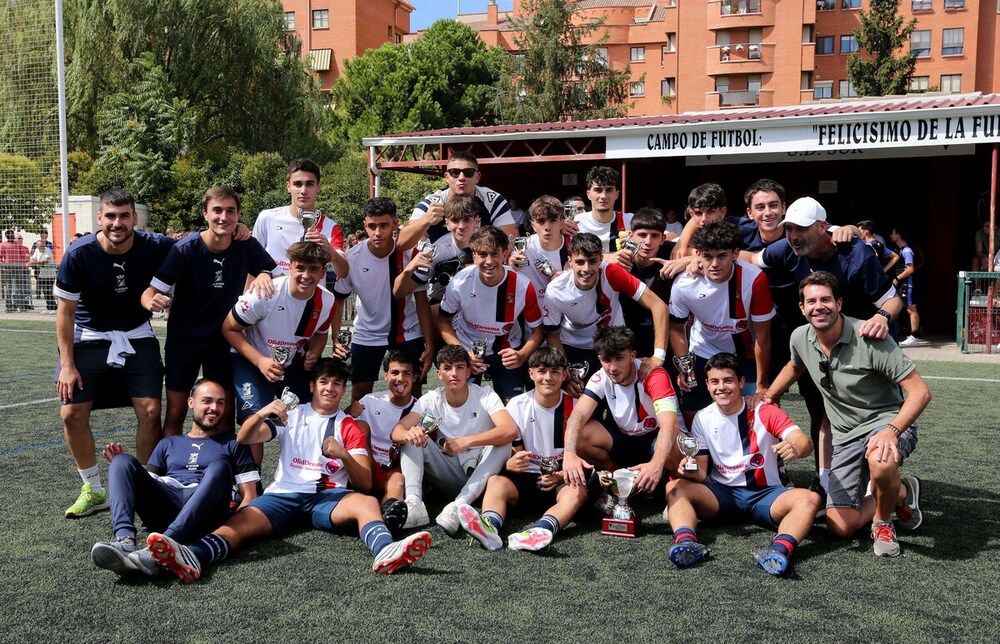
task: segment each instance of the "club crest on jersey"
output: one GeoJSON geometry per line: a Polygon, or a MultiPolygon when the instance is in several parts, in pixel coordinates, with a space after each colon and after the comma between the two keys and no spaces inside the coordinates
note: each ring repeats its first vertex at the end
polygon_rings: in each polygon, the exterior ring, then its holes
{"type": "Polygon", "coordinates": [[[741,332],[746,331],[749,327],[749,321],[744,319],[736,321],[735,327],[737,331],[741,332]]]}
{"type": "Polygon", "coordinates": [[[765,458],[762,453],[754,453],[750,458],[748,463],[748,467],[752,469],[758,469],[764,466],[765,458]]]}
{"type": "Polygon", "coordinates": [[[647,432],[655,431],[658,427],[658,420],[654,417],[646,417],[642,422],[642,428],[647,432]]]}
{"type": "Polygon", "coordinates": [[[328,474],[332,475],[336,473],[340,468],[339,462],[334,460],[328,460],[325,465],[324,468],[328,474]]]}
{"type": "Polygon", "coordinates": [[[188,464],[189,468],[192,466],[197,466],[199,456],[199,452],[191,452],[189,455],[189,459],[188,464]]]}
{"type": "Polygon", "coordinates": [[[241,385],[241,398],[248,401],[253,397],[252,385],[250,382],[246,382],[241,385]]]}
{"type": "Polygon", "coordinates": [[[508,304],[512,304],[514,301],[514,296],[512,295],[507,295],[506,297],[506,301],[508,304]]]}

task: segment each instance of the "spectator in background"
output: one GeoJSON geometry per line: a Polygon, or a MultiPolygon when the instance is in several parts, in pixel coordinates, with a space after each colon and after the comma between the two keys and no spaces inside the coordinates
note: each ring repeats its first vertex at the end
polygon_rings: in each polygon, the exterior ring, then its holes
{"type": "Polygon", "coordinates": [[[51,244],[46,239],[46,235],[43,231],[42,238],[35,244],[29,259],[29,265],[34,271],[38,297],[46,301],[46,308],[43,314],[54,315],[57,308],[57,303],[53,291],[56,274],[56,269],[51,244]]]}
{"type": "Polygon", "coordinates": [[[675,209],[668,209],[665,213],[666,224],[665,231],[667,233],[671,233],[677,237],[679,237],[683,230],[684,224],[678,220],[678,216],[675,209]]]}
{"type": "Polygon", "coordinates": [[[900,256],[887,247],[882,241],[878,239],[874,233],[875,229],[874,223],[870,220],[863,220],[858,222],[857,226],[860,231],[862,240],[871,247],[876,257],[882,266],[884,271],[889,274],[893,273],[893,267],[899,262],[900,256]]]}
{"type": "Polygon", "coordinates": [[[5,312],[8,313],[16,312],[17,308],[15,299],[16,295],[15,287],[16,287],[14,259],[15,253],[14,231],[8,229],[4,234],[4,241],[0,242],[0,286],[2,286],[2,293],[5,303],[5,312]]]}
{"type": "Polygon", "coordinates": [[[910,324],[910,334],[898,344],[902,347],[909,347],[927,343],[918,339],[915,334],[919,332],[920,324],[919,313],[915,301],[913,275],[917,267],[914,250],[907,244],[908,233],[902,228],[897,226],[892,229],[890,238],[899,250],[899,254],[902,259],[904,267],[893,280],[893,286],[898,289],[906,308],[910,324]]]}
{"type": "Polygon", "coordinates": [[[11,248],[12,256],[12,263],[17,265],[13,270],[16,310],[25,311],[31,311],[33,307],[31,300],[31,290],[30,271],[28,264],[31,252],[24,244],[22,233],[16,233],[14,240],[15,246],[11,248]]]}
{"type": "Polygon", "coordinates": [[[518,235],[525,235],[527,224],[531,222],[526,221],[527,217],[527,213],[522,207],[521,209],[519,200],[515,198],[508,199],[508,201],[510,208],[510,213],[518,230],[518,235]]]}
{"type": "Polygon", "coordinates": [[[54,246],[51,241],[48,240],[48,232],[43,229],[39,234],[40,240],[35,243],[40,243],[46,246],[50,250],[54,250],[54,246]]]}
{"type": "Polygon", "coordinates": [[[990,222],[987,220],[982,223],[981,229],[975,233],[975,254],[972,260],[971,270],[975,272],[978,271],[989,271],[993,263],[991,260],[998,252],[998,247],[1000,247],[1000,227],[997,227],[994,232],[994,242],[991,250],[989,250],[990,222]]]}

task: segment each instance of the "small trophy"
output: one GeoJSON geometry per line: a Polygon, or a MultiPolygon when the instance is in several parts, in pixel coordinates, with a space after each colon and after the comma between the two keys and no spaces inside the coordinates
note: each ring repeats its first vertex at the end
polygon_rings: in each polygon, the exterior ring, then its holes
{"type": "MultiPolygon", "coordinates": [[[[283,367],[287,366],[291,361],[294,353],[290,347],[279,345],[271,346],[271,353],[273,360],[283,367]]],[[[277,379],[282,381],[284,377],[283,375],[277,379]]]]}
{"type": "Polygon", "coordinates": [[[564,209],[564,219],[571,219],[575,217],[576,211],[576,206],[574,202],[570,200],[568,200],[563,203],[564,209]]]}
{"type": "Polygon", "coordinates": [[[541,475],[550,475],[558,472],[561,468],[561,459],[558,457],[539,457],[538,462],[541,475]]]}
{"type": "Polygon", "coordinates": [[[677,435],[676,440],[677,445],[680,450],[687,458],[683,468],[685,472],[698,472],[698,465],[695,457],[702,448],[700,436],[682,433],[677,435]]]}
{"type": "MultiPolygon", "coordinates": [[[[436,254],[436,246],[428,240],[423,239],[418,242],[416,249],[419,253],[428,253],[432,260],[436,254]]],[[[416,277],[422,282],[427,282],[430,276],[430,268],[422,266],[414,270],[414,277],[416,277]]]]}
{"type": "Polygon", "coordinates": [[[589,364],[585,363],[571,363],[568,368],[571,378],[576,381],[582,382],[587,373],[589,364]]]}
{"type": "MultiPolygon", "coordinates": [[[[298,397],[289,387],[285,387],[280,396],[280,400],[286,405],[286,412],[289,412],[299,405],[300,400],[298,397]]],[[[275,421],[279,424],[282,424],[279,417],[275,414],[270,414],[269,418],[275,421]]]]}
{"type": "MultiPolygon", "coordinates": [[[[515,252],[523,254],[526,250],[528,242],[528,238],[523,236],[518,236],[513,238],[512,243],[513,249],[515,252]]],[[[522,259],[515,265],[517,268],[521,268],[527,265],[527,259],[522,259]]]]}
{"type": "Polygon", "coordinates": [[[635,538],[642,520],[628,503],[628,499],[635,490],[634,484],[639,472],[623,468],[613,472],[601,471],[600,476],[600,483],[614,499],[614,506],[611,516],[603,517],[601,534],[629,538],[635,538]]]}
{"type": "Polygon", "coordinates": [[[470,352],[476,357],[481,358],[485,356],[486,352],[487,345],[487,341],[482,339],[477,339],[472,342],[470,352]]]}
{"type": "Polygon", "coordinates": [[[697,379],[695,373],[695,369],[696,357],[692,354],[688,354],[681,356],[676,356],[672,359],[675,365],[684,377],[685,381],[689,388],[693,388],[697,386],[697,379]]]}
{"type": "Polygon", "coordinates": [[[343,329],[338,332],[337,338],[337,342],[343,346],[347,347],[351,347],[352,337],[352,331],[345,329],[343,329]]]}
{"type": "Polygon", "coordinates": [[[628,252],[633,259],[635,258],[640,248],[639,244],[629,238],[622,243],[621,248],[622,251],[628,252]]]}
{"type": "Polygon", "coordinates": [[[548,259],[543,258],[535,261],[535,266],[539,273],[547,277],[552,277],[554,272],[551,264],[548,259]]]}
{"type": "Polygon", "coordinates": [[[320,215],[318,211],[304,211],[300,211],[301,223],[304,230],[301,240],[305,241],[305,236],[315,225],[320,215]]]}
{"type": "Polygon", "coordinates": [[[424,414],[421,419],[420,424],[426,436],[431,440],[437,443],[441,446],[440,438],[444,438],[438,436],[438,429],[440,425],[441,419],[428,414],[424,414]]]}

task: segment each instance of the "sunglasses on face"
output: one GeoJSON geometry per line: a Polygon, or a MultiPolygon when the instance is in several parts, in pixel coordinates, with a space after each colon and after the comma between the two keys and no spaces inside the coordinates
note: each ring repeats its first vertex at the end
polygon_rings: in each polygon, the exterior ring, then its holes
{"type": "Polygon", "coordinates": [[[832,384],[829,374],[830,369],[830,365],[829,361],[824,360],[819,363],[819,368],[823,375],[821,379],[820,384],[824,389],[831,390],[832,384]]]}
{"type": "Polygon", "coordinates": [[[446,169],[445,173],[453,178],[457,178],[461,175],[463,175],[467,178],[471,178],[478,172],[477,168],[466,167],[468,168],[450,168],[446,169]]]}

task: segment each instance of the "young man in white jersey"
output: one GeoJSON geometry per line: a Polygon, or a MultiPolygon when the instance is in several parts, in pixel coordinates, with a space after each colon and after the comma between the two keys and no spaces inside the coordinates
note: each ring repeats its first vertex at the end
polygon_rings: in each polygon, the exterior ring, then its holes
{"type": "Polygon", "coordinates": [[[620,235],[629,229],[632,213],[617,212],[614,208],[620,194],[620,174],[615,170],[606,166],[594,166],[588,172],[586,178],[587,189],[586,194],[591,203],[591,211],[576,215],[574,220],[580,233],[592,233],[600,239],[605,261],[619,264],[628,269],[631,265],[631,253],[627,252],[622,253],[620,235]]]}
{"type": "MultiPolygon", "coordinates": [[[[325,348],[334,308],[334,296],[321,285],[330,254],[326,248],[314,242],[297,242],[289,248],[290,274],[273,280],[274,295],[266,299],[252,292],[241,296],[223,323],[222,332],[236,352],[233,356],[233,376],[238,400],[236,414],[239,422],[259,411],[287,386],[304,402],[309,400],[310,390],[308,374],[325,348]]],[[[263,454],[259,444],[253,448],[259,463],[263,454]]]]}
{"type": "Polygon", "coordinates": [[[364,207],[364,226],[369,238],[349,249],[346,254],[351,269],[348,276],[337,281],[334,288],[337,303],[330,332],[337,349],[343,352],[349,351],[353,368],[351,402],[356,401],[371,392],[384,356],[388,349],[399,349],[423,366],[420,377],[430,369],[433,355],[434,339],[431,315],[424,288],[397,299],[392,292],[393,284],[409,262],[412,251],[401,251],[396,246],[393,233],[398,223],[395,204],[390,198],[378,197],[369,200],[364,207]],[[336,339],[341,326],[343,303],[352,292],[356,293],[357,302],[351,347],[341,347],[336,339]]]}
{"type": "Polygon", "coordinates": [[[488,226],[478,230],[473,236],[471,246],[475,265],[462,270],[449,283],[439,310],[439,329],[444,343],[463,346],[468,352],[476,382],[483,373],[490,373],[496,391],[504,402],[525,391],[527,379],[526,360],[543,341],[542,316],[531,281],[504,266],[508,251],[508,238],[499,228],[488,226]],[[475,350],[477,342],[482,352],[475,350]]]}
{"type": "Polygon", "coordinates": [[[398,244],[400,248],[407,249],[414,247],[420,239],[427,237],[432,243],[447,233],[444,221],[444,205],[453,198],[460,195],[466,195],[475,199],[481,224],[496,226],[508,236],[516,236],[518,231],[506,199],[494,190],[478,185],[481,176],[477,158],[468,151],[455,151],[449,159],[443,174],[447,187],[429,195],[419,202],[412,212],[409,222],[399,231],[398,244]]]}
{"type": "Polygon", "coordinates": [[[482,494],[490,477],[500,472],[511,452],[511,442],[517,437],[517,428],[498,395],[493,390],[470,383],[471,370],[469,354],[462,346],[446,345],[436,355],[437,374],[444,384],[442,388],[424,394],[411,411],[392,429],[391,440],[401,445],[401,469],[404,476],[408,516],[405,528],[425,526],[430,520],[423,498],[423,480],[426,475],[436,491],[450,500],[435,520],[452,537],[461,528],[456,510],[460,503],[472,504],[482,494]]]}
{"type": "Polygon", "coordinates": [[[528,277],[535,288],[540,308],[544,311],[544,294],[550,282],[566,267],[569,257],[570,237],[562,232],[564,204],[553,196],[545,195],[535,200],[530,206],[528,212],[531,227],[535,232],[527,239],[527,246],[524,252],[512,251],[507,263],[511,268],[528,277]]]}
{"type": "MultiPolygon", "coordinates": [[[[651,367],[661,367],[666,357],[668,326],[666,304],[620,266],[603,261],[600,239],[590,233],[579,233],[572,238],[569,249],[570,269],[556,277],[547,287],[544,323],[548,344],[563,351],[570,363],[588,363],[588,376],[601,368],[593,343],[594,334],[600,326],[623,326],[625,322],[619,295],[623,293],[650,311],[653,319],[654,348],[652,357],[643,361],[651,367]]],[[[573,382],[571,393],[578,395],[583,388],[573,382]]]]}
{"type": "Polygon", "coordinates": [[[388,388],[384,391],[367,394],[347,409],[368,436],[372,459],[372,484],[370,493],[381,500],[384,520],[394,534],[404,525],[407,517],[407,506],[402,500],[405,495],[404,479],[399,466],[399,446],[392,441],[391,435],[393,427],[412,410],[416,402],[412,392],[419,377],[419,364],[408,354],[398,349],[388,349],[382,364],[388,388]]]}
{"type": "Polygon", "coordinates": [[[697,413],[690,433],[702,446],[693,460],[698,466],[693,470],[688,468],[689,459],[685,458],[672,474],[675,478],[668,483],[666,497],[674,542],[669,552],[670,560],[681,569],[703,560],[709,549],[698,541],[695,530],[698,520],[751,522],[778,532],[769,547],[753,555],[758,564],[771,575],[784,576],[797,545],[810,531],[821,502],[819,494],[809,490],[782,486],[778,458],[786,462],[811,455],[812,445],[808,436],[774,404],[762,403],[750,410],[740,393],[744,383],[742,360],[732,353],[719,353],[707,361],[706,384],[714,402],[697,413]]]}
{"type": "Polygon", "coordinates": [[[371,471],[365,434],[348,415],[338,409],[346,388],[350,367],[333,358],[323,358],[316,363],[310,384],[312,403],[288,410],[279,398],[247,419],[240,428],[237,439],[242,444],[260,443],[278,438],[280,449],[274,481],[264,492],[214,532],[186,546],[163,534],[151,533],[146,540],[153,559],[186,582],[196,582],[207,567],[221,562],[246,541],[275,535],[280,538],[304,519],[314,528],[330,532],[354,527],[374,558],[373,573],[387,575],[411,564],[423,555],[432,542],[431,534],[422,531],[394,543],[382,516],[377,499],[364,493],[371,487],[371,471]],[[269,415],[277,416],[281,425],[269,419],[269,415]]]}
{"type": "Polygon", "coordinates": [[[583,470],[593,468],[608,470],[626,467],[640,472],[635,481],[636,488],[647,493],[655,490],[665,469],[672,470],[677,460],[675,442],[678,433],[677,400],[665,369],[655,368],[644,378],[640,378],[640,361],[636,359],[633,331],[623,326],[601,326],[594,337],[594,344],[603,368],[591,377],[567,422],[563,468],[566,482],[574,486],[584,485],[588,477],[583,470]],[[602,402],[608,407],[608,420],[603,422],[593,416],[602,402]]]}
{"type": "Polygon", "coordinates": [[[542,347],[529,358],[529,374],[535,388],[510,400],[506,407],[518,428],[518,436],[513,445],[513,453],[506,463],[504,471],[490,478],[485,491],[481,516],[470,504],[460,504],[457,509],[459,520],[464,530],[480,542],[487,550],[499,550],[504,542],[499,535],[509,506],[548,507],[543,516],[532,526],[508,537],[508,547],[515,550],[538,551],[548,546],[560,527],[569,523],[588,498],[587,490],[584,486],[573,487],[565,485],[560,466],[563,451],[566,422],[573,409],[574,399],[561,389],[568,376],[566,358],[561,352],[550,347],[542,347]]]}
{"type": "Polygon", "coordinates": [[[685,374],[679,373],[677,382],[681,390],[681,405],[685,421],[689,425],[696,412],[711,403],[704,381],[704,367],[708,359],[720,352],[735,353],[745,361],[745,371],[754,375],[746,393],[753,393],[754,388],[764,390],[769,383],[770,345],[770,325],[775,313],[768,281],[762,270],[737,258],[740,246],[740,235],[735,225],[726,221],[712,221],[700,227],[692,240],[702,266],[703,274],[696,276],[685,274],[677,277],[672,286],[670,302],[671,327],[670,338],[673,355],[682,356],[692,353],[696,358],[694,370],[698,385],[688,386],[685,374]],[[684,326],[690,314],[694,318],[690,340],[686,337],[684,326]]]}
{"type": "Polygon", "coordinates": [[[288,274],[290,260],[286,251],[297,241],[310,241],[321,245],[328,251],[333,269],[338,277],[347,276],[349,268],[343,251],[345,247],[343,234],[338,224],[323,214],[306,231],[302,216],[302,212],[317,212],[316,202],[320,187],[320,168],[314,161],[307,159],[295,159],[287,169],[286,187],[292,199],[290,205],[264,210],[258,216],[253,229],[253,235],[271,255],[277,264],[273,277],[288,274]]]}

